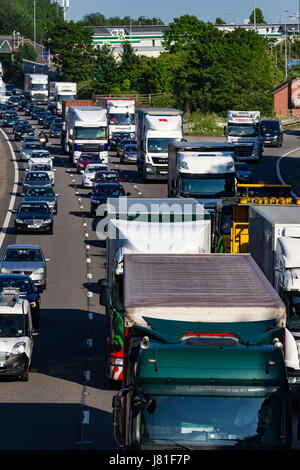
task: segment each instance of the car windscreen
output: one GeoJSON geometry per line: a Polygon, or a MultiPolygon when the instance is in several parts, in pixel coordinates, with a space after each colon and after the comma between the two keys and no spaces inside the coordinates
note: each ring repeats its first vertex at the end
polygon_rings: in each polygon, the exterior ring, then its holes
{"type": "Polygon", "coordinates": [[[15,262],[41,262],[43,261],[41,253],[39,249],[30,247],[28,248],[8,248],[5,253],[3,259],[3,261],[15,262]]]}
{"type": "Polygon", "coordinates": [[[29,188],[26,193],[26,197],[33,197],[31,196],[40,197],[54,197],[55,195],[54,191],[52,187],[31,187],[33,188],[29,188]]]}
{"type": "Polygon", "coordinates": [[[44,204],[38,204],[32,205],[28,204],[23,204],[19,206],[18,214],[29,214],[33,213],[44,214],[50,214],[50,210],[48,205],[44,204]]]}
{"type": "Polygon", "coordinates": [[[43,173],[39,172],[36,172],[32,173],[28,173],[25,179],[27,181],[31,181],[36,180],[45,181],[49,180],[49,178],[48,174],[43,173]]]}
{"type": "Polygon", "coordinates": [[[119,175],[115,173],[110,173],[100,172],[102,173],[98,173],[95,175],[95,179],[98,181],[119,181],[119,175]]]}
{"type": "Polygon", "coordinates": [[[87,166],[86,171],[88,173],[93,173],[97,171],[99,171],[99,167],[98,166],[94,167],[96,166],[87,166]]]}
{"type": "Polygon", "coordinates": [[[5,288],[14,288],[19,289],[20,293],[27,294],[25,295],[32,294],[33,290],[32,285],[29,278],[24,277],[20,277],[16,275],[1,277],[1,274],[0,276],[0,291],[5,288]]]}
{"type": "Polygon", "coordinates": [[[36,164],[32,166],[32,169],[35,170],[45,171],[49,172],[47,171],[52,171],[51,166],[48,164],[36,164]]]}
{"type": "Polygon", "coordinates": [[[0,337],[18,337],[23,336],[27,334],[27,330],[25,318],[26,316],[22,314],[0,314],[0,337]]]}
{"type": "Polygon", "coordinates": [[[51,158],[51,157],[50,153],[38,152],[34,152],[31,154],[31,158],[51,158]]]}
{"type": "Polygon", "coordinates": [[[94,195],[99,196],[121,196],[125,195],[124,189],[121,187],[104,187],[100,185],[94,189],[94,195]]]}
{"type": "Polygon", "coordinates": [[[28,149],[37,149],[41,148],[41,144],[32,142],[33,143],[28,143],[24,144],[23,149],[27,150],[28,149]]]}

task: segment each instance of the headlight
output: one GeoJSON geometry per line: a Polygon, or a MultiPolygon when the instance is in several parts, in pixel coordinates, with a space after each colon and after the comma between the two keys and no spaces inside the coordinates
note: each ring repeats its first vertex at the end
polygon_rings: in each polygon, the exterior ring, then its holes
{"type": "Polygon", "coordinates": [[[52,221],[52,219],[47,219],[42,222],[45,224],[53,222],[52,221]]]}
{"type": "Polygon", "coordinates": [[[34,274],[43,274],[45,270],[44,268],[40,268],[36,270],[35,269],[34,274]]]}
{"type": "Polygon", "coordinates": [[[1,273],[5,273],[3,274],[8,273],[11,272],[9,270],[5,268],[1,268],[1,273]]]}
{"type": "Polygon", "coordinates": [[[26,343],[23,341],[19,341],[21,342],[16,343],[13,348],[12,347],[11,353],[15,355],[19,354],[23,354],[25,351],[26,347],[26,343]]]}
{"type": "Polygon", "coordinates": [[[147,164],[145,169],[147,173],[150,173],[155,174],[156,172],[155,168],[153,167],[152,166],[152,165],[147,164]]]}
{"type": "Polygon", "coordinates": [[[288,383],[291,384],[300,384],[300,377],[288,377],[288,383]]]}
{"type": "Polygon", "coordinates": [[[36,307],[37,306],[36,302],[32,302],[29,304],[33,307],[36,307]]]}
{"type": "Polygon", "coordinates": [[[15,222],[16,220],[16,223],[24,223],[24,221],[22,219],[16,218],[15,222]]]}

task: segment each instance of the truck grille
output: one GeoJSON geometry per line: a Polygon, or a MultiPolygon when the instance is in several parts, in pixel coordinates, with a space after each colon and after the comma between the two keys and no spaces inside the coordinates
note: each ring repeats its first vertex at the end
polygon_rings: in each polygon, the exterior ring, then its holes
{"type": "Polygon", "coordinates": [[[100,152],[104,151],[104,144],[78,144],[78,151],[85,152],[100,152]]]}
{"type": "Polygon", "coordinates": [[[48,98],[43,94],[35,94],[34,97],[36,99],[42,100],[44,101],[48,98]]]}
{"type": "Polygon", "coordinates": [[[248,146],[239,145],[235,146],[235,154],[236,156],[245,157],[250,157],[252,154],[253,150],[253,146],[248,146]]]}
{"type": "Polygon", "coordinates": [[[152,157],[153,162],[155,165],[162,164],[167,165],[168,163],[168,158],[154,157],[152,157]]]}

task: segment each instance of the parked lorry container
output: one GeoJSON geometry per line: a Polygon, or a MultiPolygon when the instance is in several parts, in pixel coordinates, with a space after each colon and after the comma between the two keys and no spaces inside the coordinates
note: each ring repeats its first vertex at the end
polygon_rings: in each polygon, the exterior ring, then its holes
{"type": "Polygon", "coordinates": [[[24,85],[24,94],[25,98],[29,99],[33,102],[39,104],[43,104],[47,102],[48,98],[48,75],[42,74],[25,74],[24,85]]]}
{"type": "Polygon", "coordinates": [[[232,143],[236,145],[236,156],[240,161],[259,162],[262,156],[263,148],[263,141],[260,132],[260,111],[228,111],[227,129],[225,131],[227,138],[227,142],[232,143]]]}
{"type": "Polygon", "coordinates": [[[137,133],[137,167],[139,175],[147,182],[149,180],[167,180],[168,176],[168,146],[169,142],[180,142],[183,137],[183,112],[179,110],[175,109],[145,108],[140,108],[136,110],[137,133]]]}
{"type": "Polygon", "coordinates": [[[114,435],[119,446],[135,450],[184,448],[189,449],[283,449],[289,447],[291,440],[291,404],[283,353],[283,341],[285,321],[285,306],[250,255],[203,254],[199,255],[124,254],[123,313],[125,325],[124,338],[124,375],[122,389],[113,398],[113,419],[114,435]]]}
{"type": "Polygon", "coordinates": [[[70,106],[67,113],[66,130],[66,134],[68,138],[69,161],[75,166],[78,159],[83,152],[89,152],[98,153],[102,162],[107,164],[108,160],[108,149],[107,126],[107,114],[106,109],[94,106],[90,107],[74,107],[70,106]]]}
{"type": "Polygon", "coordinates": [[[98,104],[107,110],[108,124],[108,134],[109,144],[113,139],[115,134],[124,133],[129,134],[131,138],[135,138],[136,131],[135,118],[135,100],[130,98],[116,97],[100,97],[98,104]]]}
{"type": "Polygon", "coordinates": [[[174,199],[144,198],[123,198],[113,199],[108,199],[106,210],[107,216],[102,224],[103,228],[108,225],[105,233],[106,243],[106,278],[100,281],[101,288],[106,286],[109,292],[109,301],[106,305],[107,335],[106,374],[110,381],[111,386],[118,385],[122,381],[123,361],[123,334],[124,326],[122,316],[123,263],[124,253],[211,253],[211,223],[210,216],[204,208],[193,199],[187,199],[183,201],[174,199]]]}
{"type": "Polygon", "coordinates": [[[290,332],[289,343],[292,354],[288,370],[289,380],[297,394],[300,394],[300,205],[292,206],[249,206],[249,251],[261,269],[282,298],[287,308],[287,327],[290,332]]]}
{"type": "Polygon", "coordinates": [[[68,101],[76,99],[77,87],[77,83],[67,82],[51,82],[51,87],[52,99],[49,106],[51,112],[59,116],[63,115],[62,114],[62,105],[63,101],[68,101]]]}
{"type": "Polygon", "coordinates": [[[217,201],[228,199],[233,200],[236,196],[236,174],[234,164],[234,159],[235,149],[234,145],[224,142],[170,142],[168,152],[168,197],[176,197],[180,198],[191,197],[196,198],[207,210],[214,211],[217,201]]]}

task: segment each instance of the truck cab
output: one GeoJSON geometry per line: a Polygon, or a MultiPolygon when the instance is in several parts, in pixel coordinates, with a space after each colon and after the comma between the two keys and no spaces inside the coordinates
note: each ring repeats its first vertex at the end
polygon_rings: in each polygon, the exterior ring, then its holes
{"type": "Polygon", "coordinates": [[[24,91],[25,98],[29,98],[33,102],[38,104],[42,104],[47,102],[48,98],[48,75],[42,74],[25,74],[24,91]]]}
{"type": "Polygon", "coordinates": [[[201,142],[197,143],[181,143],[169,143],[168,176],[168,196],[182,198],[193,197],[208,210],[213,212],[218,201],[225,199],[234,199],[236,196],[236,176],[234,164],[234,146],[226,143],[201,142]]]}
{"type": "Polygon", "coordinates": [[[99,105],[107,110],[108,126],[108,135],[109,145],[111,146],[113,139],[114,134],[119,133],[128,133],[130,137],[134,139],[136,134],[135,113],[135,101],[134,99],[118,97],[99,97],[99,105]]]}
{"type": "Polygon", "coordinates": [[[259,162],[262,156],[263,148],[263,141],[260,134],[261,131],[260,126],[260,111],[228,111],[228,116],[227,129],[224,129],[227,137],[227,142],[236,145],[236,158],[241,161],[254,162],[259,162]]]}
{"type": "Polygon", "coordinates": [[[54,82],[54,86],[52,86],[52,100],[50,104],[50,111],[61,117],[62,114],[62,102],[68,100],[76,100],[77,85],[76,83],[62,82],[54,82]]]}

